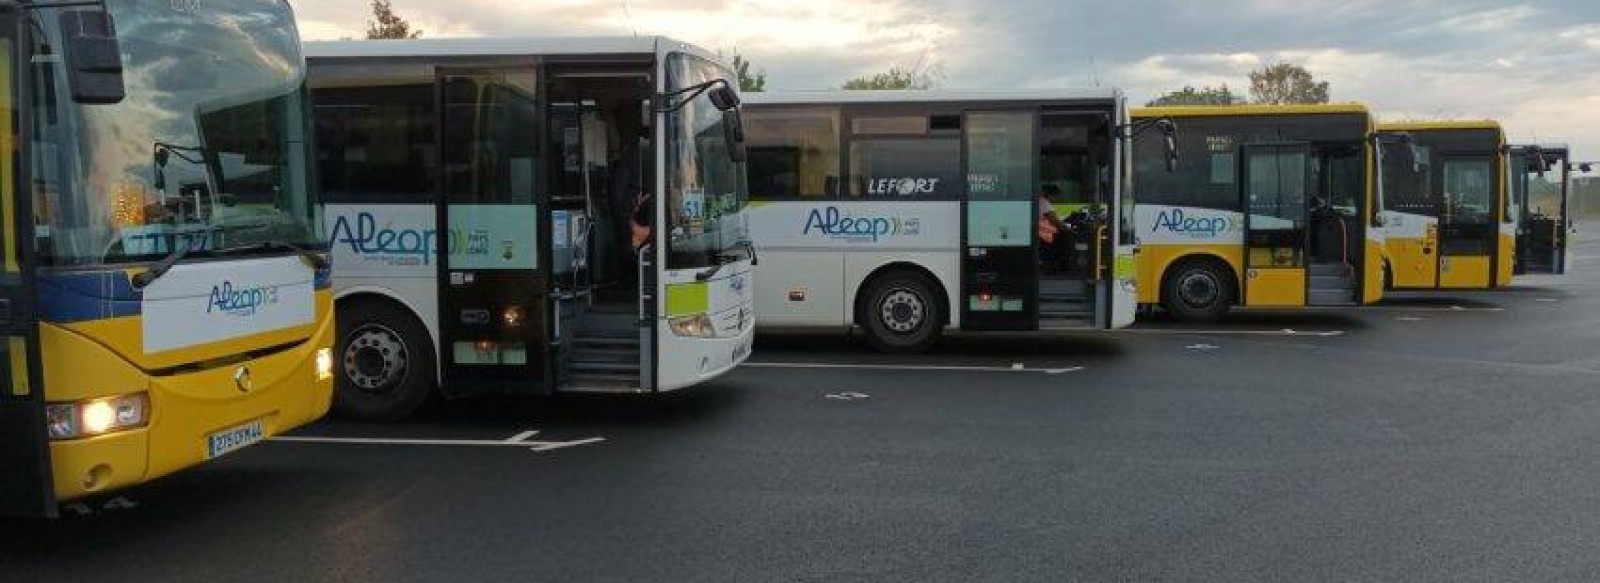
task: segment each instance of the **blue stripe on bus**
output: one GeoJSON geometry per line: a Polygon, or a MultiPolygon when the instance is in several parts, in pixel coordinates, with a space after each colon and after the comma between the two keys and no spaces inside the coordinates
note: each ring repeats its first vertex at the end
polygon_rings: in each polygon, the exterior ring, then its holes
{"type": "Polygon", "coordinates": [[[59,323],[71,323],[139,315],[141,311],[142,293],[133,288],[127,272],[120,270],[90,272],[42,272],[38,279],[39,303],[39,317],[44,321],[59,323]]]}

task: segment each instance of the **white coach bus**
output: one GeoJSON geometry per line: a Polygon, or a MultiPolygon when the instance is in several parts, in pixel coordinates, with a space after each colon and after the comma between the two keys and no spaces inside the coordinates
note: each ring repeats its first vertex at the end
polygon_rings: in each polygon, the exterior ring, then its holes
{"type": "Polygon", "coordinates": [[[762,261],[754,305],[765,330],[860,328],[876,349],[892,352],[925,351],[947,328],[962,331],[1034,331],[1119,328],[1133,323],[1136,306],[1130,160],[1132,127],[1119,90],[1000,92],[896,91],[753,93],[746,96],[745,122],[752,198],[751,229],[762,261]]]}
{"type": "Polygon", "coordinates": [[[667,391],[703,382],[730,370],[748,356],[753,330],[750,271],[755,255],[749,239],[738,98],[731,68],[700,49],[668,39],[651,37],[346,41],[306,43],[317,131],[318,178],[336,271],[334,283],[339,321],[336,411],[350,416],[390,419],[406,416],[433,394],[667,391]]]}

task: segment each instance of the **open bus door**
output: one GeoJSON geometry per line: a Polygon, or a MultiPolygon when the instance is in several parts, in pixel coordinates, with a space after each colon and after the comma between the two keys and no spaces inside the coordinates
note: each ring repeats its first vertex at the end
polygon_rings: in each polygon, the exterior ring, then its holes
{"type": "Polygon", "coordinates": [[[1310,146],[1303,143],[1253,144],[1241,146],[1240,161],[1242,207],[1245,211],[1242,291],[1243,305],[1250,307],[1297,307],[1306,305],[1308,280],[1306,262],[1308,211],[1308,193],[1310,189],[1310,146]]]}
{"type": "Polygon", "coordinates": [[[1571,227],[1569,195],[1574,167],[1564,150],[1525,147],[1513,150],[1510,167],[1513,177],[1511,186],[1518,223],[1516,274],[1549,274],[1560,275],[1566,273],[1571,227]]]}
{"type": "MultiPolygon", "coordinates": [[[[36,318],[31,197],[26,196],[26,167],[17,147],[19,140],[7,139],[0,160],[0,236],[3,240],[3,264],[0,268],[0,328],[6,339],[0,343],[3,393],[0,397],[0,477],[0,514],[11,516],[54,516],[57,510],[53,487],[36,318]]],[[[29,136],[25,116],[15,115],[19,108],[19,73],[22,69],[19,14],[0,12],[0,111],[0,136],[29,136]],[[12,126],[20,119],[25,127],[12,126]]]]}

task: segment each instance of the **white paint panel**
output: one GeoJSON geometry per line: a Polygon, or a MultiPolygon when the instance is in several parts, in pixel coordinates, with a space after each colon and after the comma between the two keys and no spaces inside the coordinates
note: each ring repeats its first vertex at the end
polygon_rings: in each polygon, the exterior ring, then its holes
{"type": "Polygon", "coordinates": [[[960,243],[960,202],[929,202],[923,203],[887,202],[822,201],[818,202],[774,202],[755,205],[750,210],[751,235],[759,249],[775,251],[814,249],[866,251],[889,250],[937,250],[958,251],[960,243]]]}
{"type": "Polygon", "coordinates": [[[1144,244],[1226,244],[1243,245],[1244,216],[1241,212],[1211,209],[1162,205],[1140,204],[1135,207],[1135,224],[1138,243],[1144,244]]]}
{"type": "Polygon", "coordinates": [[[241,261],[183,264],[176,266],[145,289],[142,301],[143,348],[147,355],[311,324],[314,319],[314,272],[299,256],[241,261]]]}
{"type": "Polygon", "coordinates": [[[767,251],[761,253],[761,264],[755,270],[755,307],[759,324],[763,326],[841,326],[847,324],[844,275],[844,253],[828,251],[767,251]],[[804,301],[791,301],[790,294],[793,290],[804,294],[804,301]]]}
{"type": "Polygon", "coordinates": [[[329,204],[324,207],[325,220],[327,224],[336,284],[343,278],[365,276],[392,278],[433,278],[437,277],[436,212],[434,205],[369,205],[329,204]]]}
{"type": "Polygon", "coordinates": [[[1385,239],[1421,239],[1425,237],[1429,227],[1438,224],[1438,219],[1434,217],[1389,210],[1382,211],[1383,223],[1383,232],[1385,239]]]}

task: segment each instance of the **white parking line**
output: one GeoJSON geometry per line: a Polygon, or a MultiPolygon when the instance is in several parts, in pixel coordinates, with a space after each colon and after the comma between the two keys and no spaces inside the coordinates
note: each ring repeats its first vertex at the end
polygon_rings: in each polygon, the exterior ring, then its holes
{"type": "Polygon", "coordinates": [[[597,437],[568,441],[535,441],[530,439],[539,431],[526,431],[505,439],[497,440],[449,439],[379,438],[357,437],[290,436],[279,436],[268,439],[274,442],[365,445],[447,446],[476,447],[511,447],[524,448],[534,451],[546,451],[604,442],[605,438],[597,437]]]}
{"type": "Polygon", "coordinates": [[[1335,337],[1348,333],[1343,330],[1317,331],[1302,331],[1291,329],[1265,330],[1205,330],[1183,329],[1141,328],[1131,328],[1118,331],[1118,333],[1146,333],[1169,334],[1212,335],[1249,335],[1284,336],[1335,337]]]}
{"type": "Polygon", "coordinates": [[[857,364],[818,363],[747,362],[740,366],[762,368],[823,369],[897,370],[902,371],[952,371],[985,372],[1030,373],[1053,375],[1081,371],[1085,367],[1078,366],[1055,368],[1031,368],[1014,366],[1006,367],[980,366],[951,366],[905,365],[857,364]]]}

